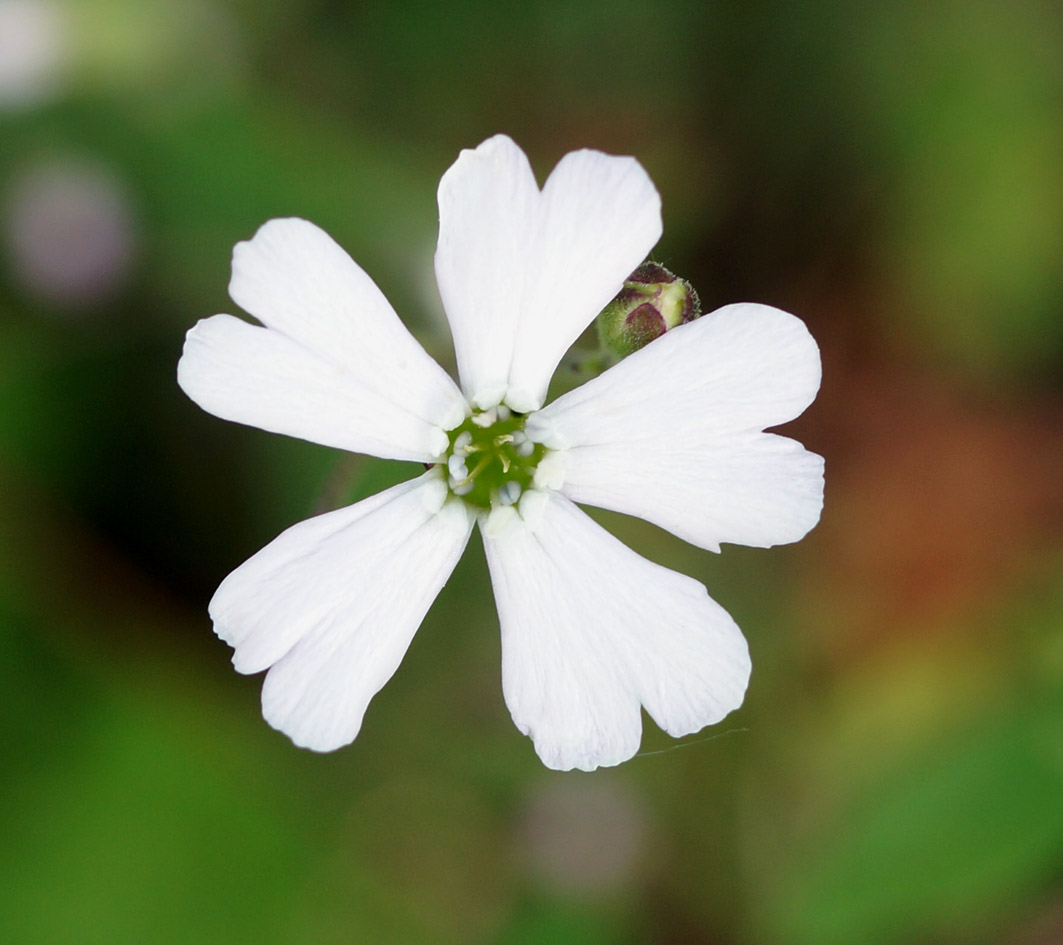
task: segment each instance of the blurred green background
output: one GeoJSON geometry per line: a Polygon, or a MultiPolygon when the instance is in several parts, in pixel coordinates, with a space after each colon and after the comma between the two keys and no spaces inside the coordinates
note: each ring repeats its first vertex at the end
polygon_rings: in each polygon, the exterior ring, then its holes
{"type": "MultiPolygon", "coordinates": [[[[1053,0],[824,1],[344,2],[337,0],[0,0],[0,942],[38,945],[422,943],[809,945],[1063,943],[1063,12],[1053,0]],[[648,723],[640,758],[594,774],[548,772],[511,724],[500,694],[497,623],[478,537],[350,748],[325,757],[298,750],[259,718],[259,678],[238,677],[211,631],[205,604],[222,576],[320,503],[341,457],[329,450],[217,421],[184,398],[173,379],[184,333],[198,318],[234,308],[226,295],[231,247],[271,216],[304,215],[329,230],[374,277],[418,337],[447,366],[454,362],[431,272],[438,178],[460,151],[501,130],[516,138],[543,177],[564,152],[584,145],[639,157],[663,194],[665,233],[656,257],[694,282],[708,310],[739,299],[771,303],[801,315],[822,345],[825,379],[818,403],[785,430],[828,458],[826,509],[820,526],[799,545],[764,551],[728,547],[717,557],[623,516],[596,516],[641,553],[702,580],[748,634],[756,667],[745,706],[717,728],[678,747],[648,723]]],[[[361,496],[412,472],[379,461],[343,466],[361,496]]]]}

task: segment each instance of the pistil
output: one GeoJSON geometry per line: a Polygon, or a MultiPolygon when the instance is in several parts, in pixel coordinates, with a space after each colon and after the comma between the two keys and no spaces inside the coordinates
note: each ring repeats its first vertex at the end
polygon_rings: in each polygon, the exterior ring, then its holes
{"type": "Polygon", "coordinates": [[[477,412],[449,433],[450,444],[445,457],[450,491],[471,505],[484,510],[515,504],[526,490],[532,487],[538,465],[548,451],[545,447],[532,441],[524,431],[526,415],[513,412],[503,405],[477,412]]]}

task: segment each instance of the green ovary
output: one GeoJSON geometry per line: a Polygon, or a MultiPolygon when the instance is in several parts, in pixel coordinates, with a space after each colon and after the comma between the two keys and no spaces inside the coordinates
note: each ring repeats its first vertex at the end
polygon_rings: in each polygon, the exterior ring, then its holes
{"type": "Polygon", "coordinates": [[[451,492],[475,507],[487,510],[500,503],[507,504],[506,495],[513,501],[515,489],[510,483],[515,483],[521,494],[531,487],[536,467],[546,452],[544,445],[530,442],[524,433],[526,415],[514,413],[498,420],[494,410],[475,413],[448,434],[450,441],[446,456],[451,492]],[[494,421],[485,426],[479,425],[492,417],[494,421]]]}

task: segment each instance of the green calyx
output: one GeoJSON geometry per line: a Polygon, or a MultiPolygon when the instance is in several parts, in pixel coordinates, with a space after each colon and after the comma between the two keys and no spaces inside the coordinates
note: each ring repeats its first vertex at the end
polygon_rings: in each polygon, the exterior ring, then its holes
{"type": "Polygon", "coordinates": [[[528,439],[524,431],[526,415],[513,413],[503,406],[485,411],[476,411],[459,426],[448,433],[450,443],[445,457],[450,491],[471,505],[486,510],[500,504],[511,504],[532,485],[535,470],[546,451],[545,447],[528,439]]]}
{"type": "Polygon", "coordinates": [[[657,263],[647,262],[635,270],[625,281],[622,289],[597,317],[599,338],[603,349],[615,357],[626,357],[675,327],[696,319],[700,314],[700,302],[692,285],[657,263]]]}

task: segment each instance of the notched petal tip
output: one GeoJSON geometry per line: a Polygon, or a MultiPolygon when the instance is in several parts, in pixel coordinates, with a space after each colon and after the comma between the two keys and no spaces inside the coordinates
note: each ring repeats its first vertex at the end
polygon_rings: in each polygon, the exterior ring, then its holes
{"type": "Polygon", "coordinates": [[[561,495],[541,492],[541,520],[535,529],[511,527],[498,534],[483,533],[502,629],[503,691],[517,727],[530,734],[545,765],[562,770],[617,765],[637,752],[641,736],[641,704],[662,729],[673,735],[686,735],[715,723],[741,704],[750,674],[749,647],[734,621],[695,580],[645,560],[614,538],[561,495]]]}
{"type": "Polygon", "coordinates": [[[565,444],[570,458],[562,490],[572,500],[642,517],[703,548],[718,552],[723,542],[766,547],[800,540],[818,520],[822,506],[822,459],[786,437],[762,431],[798,417],[814,399],[821,380],[820,352],[802,320],[771,306],[741,303],[724,307],[669,332],[594,379],[554,401],[527,422],[528,436],[549,446],[565,444]]]}
{"type": "Polygon", "coordinates": [[[661,231],[660,197],[642,166],[632,157],[614,157],[594,150],[574,151],[561,159],[540,191],[526,156],[507,136],[495,136],[471,151],[464,151],[443,176],[439,187],[440,233],[436,256],[437,281],[453,334],[461,383],[470,400],[483,410],[504,400],[517,412],[529,412],[543,405],[551,375],[565,352],[659,239],[661,231]]]}
{"type": "Polygon", "coordinates": [[[218,635],[235,649],[234,665],[242,674],[268,670],[261,695],[265,719],[301,747],[328,752],[355,739],[370,701],[395,671],[432,601],[451,573],[468,540],[472,527],[462,503],[447,502],[447,490],[438,471],[432,471],[350,506],[294,525],[228,576],[212,598],[209,609],[218,635]]]}

